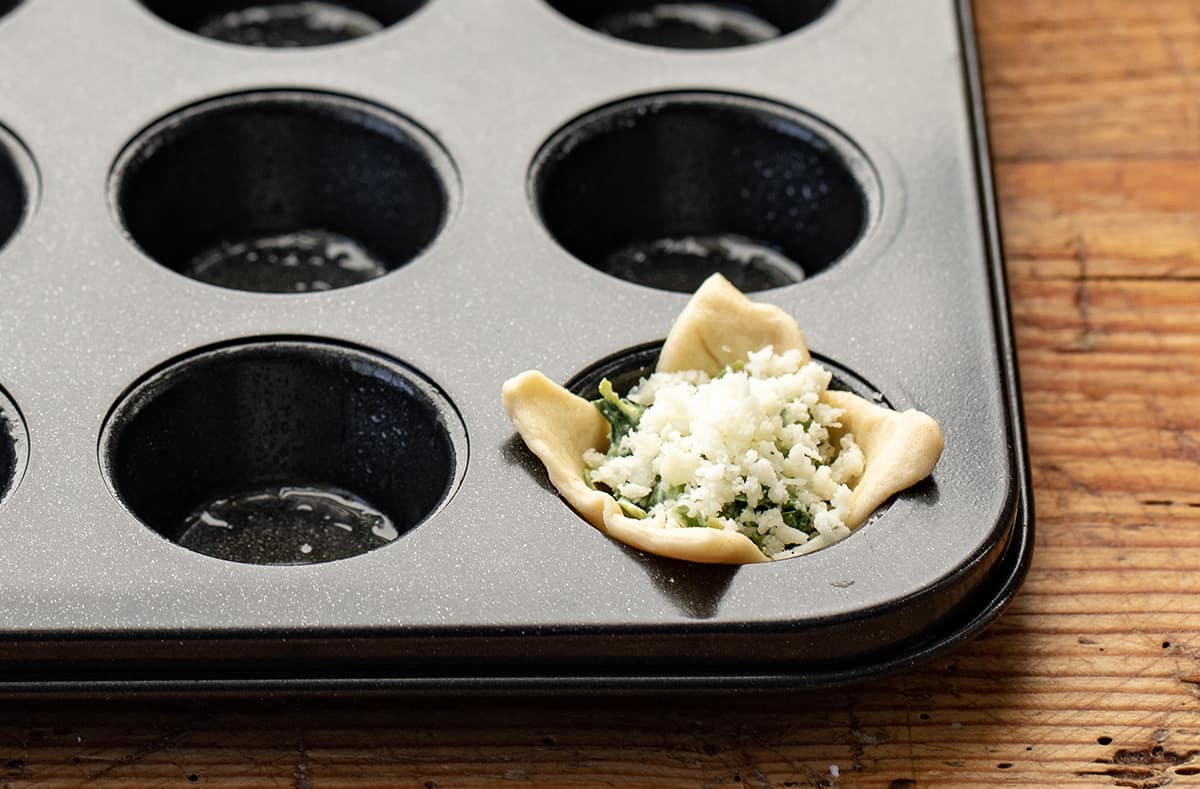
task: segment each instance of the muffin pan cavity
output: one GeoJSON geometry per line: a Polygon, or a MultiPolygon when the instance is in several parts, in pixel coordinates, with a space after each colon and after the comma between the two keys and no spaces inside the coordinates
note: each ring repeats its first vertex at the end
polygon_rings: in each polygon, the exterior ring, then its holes
{"type": "Polygon", "coordinates": [[[304,340],[277,340],[245,343],[199,353],[171,364],[142,381],[117,405],[104,430],[100,456],[109,482],[119,499],[150,529],[185,548],[220,559],[253,564],[314,564],[345,558],[389,545],[434,513],[450,494],[465,461],[465,433],[452,407],[434,386],[401,364],[360,350],[304,340]]]}
{"type": "Polygon", "coordinates": [[[26,172],[30,169],[25,163],[22,149],[17,141],[0,126],[0,248],[1,250],[16,232],[27,210],[29,199],[29,191],[26,181],[26,172]]]}
{"type": "Polygon", "coordinates": [[[552,7],[576,22],[611,37],[640,44],[679,49],[720,49],[754,44],[778,38],[806,26],[824,14],[833,4],[833,0],[743,0],[739,2],[678,2],[666,0],[547,0],[552,7]]]}
{"type": "MultiPolygon", "coordinates": [[[[634,347],[602,359],[573,376],[564,386],[573,394],[590,401],[600,398],[599,385],[606,378],[618,394],[625,395],[645,378],[653,374],[657,366],[663,342],[652,342],[634,347]]],[[[896,408],[882,392],[851,370],[821,355],[810,352],[811,359],[831,373],[829,389],[848,392],[888,408],[896,408]]],[[[898,500],[920,496],[923,486],[917,486],[901,493],[879,507],[866,523],[877,521],[898,500]]],[[[861,526],[848,539],[852,538],[865,527],[861,526]]]]}
{"type": "Polygon", "coordinates": [[[118,219],[134,242],[159,263],[190,278],[226,288],[269,293],[294,293],[333,290],[377,278],[413,260],[436,238],[452,207],[455,176],[448,157],[428,134],[403,117],[354,99],[314,93],[285,91],[227,96],[184,109],[151,126],[129,145],[112,170],[110,194],[118,219]]]}
{"type": "Polygon", "coordinates": [[[855,146],[826,124],[802,112],[751,97],[699,92],[640,96],[588,113],[557,132],[538,154],[530,174],[531,192],[539,214],[550,233],[572,255],[598,270],[630,282],[670,291],[692,292],[712,273],[720,273],[746,293],[794,284],[828,269],[847,253],[866,230],[879,201],[879,188],[869,164],[855,146]]]}
{"type": "Polygon", "coordinates": [[[21,481],[28,459],[28,440],[26,430],[19,411],[10,398],[0,388],[0,506],[21,481]]]}
{"type": "Polygon", "coordinates": [[[376,33],[403,20],[425,4],[426,0],[303,0],[291,2],[270,0],[142,0],[145,7],[173,25],[203,37],[227,43],[249,46],[277,48],[313,47],[350,41],[376,33]]]}

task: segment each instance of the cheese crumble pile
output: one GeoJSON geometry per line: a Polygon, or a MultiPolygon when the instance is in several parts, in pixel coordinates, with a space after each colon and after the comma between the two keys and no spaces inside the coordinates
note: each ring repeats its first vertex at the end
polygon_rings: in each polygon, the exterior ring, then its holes
{"type": "Polygon", "coordinates": [[[850,485],[863,473],[864,456],[851,434],[840,435],[835,444],[830,432],[839,429],[842,411],[818,400],[831,381],[831,374],[815,362],[804,363],[799,350],[776,355],[770,345],[713,377],[699,371],[652,374],[623,397],[616,396],[607,380],[601,384],[602,398],[594,402],[612,426],[612,442],[607,454],[589,449],[584,456],[587,481],[592,487],[612,493],[626,515],[666,528],[714,528],[737,531],[751,539],[768,557],[781,558],[810,552],[844,538],[850,533],[844,522],[851,495],[850,485]]]}

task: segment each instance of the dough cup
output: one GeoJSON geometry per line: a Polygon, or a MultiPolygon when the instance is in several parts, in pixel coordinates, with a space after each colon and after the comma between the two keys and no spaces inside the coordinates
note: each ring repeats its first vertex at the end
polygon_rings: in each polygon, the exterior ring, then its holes
{"type": "MultiPolygon", "coordinates": [[[[501,391],[504,406],[522,439],[544,465],[556,490],[583,518],[608,536],[652,554],[701,563],[742,564],[770,561],[750,539],[739,533],[707,528],[663,528],[623,515],[614,497],[589,487],[584,480],[584,451],[609,449],[610,425],[590,402],[572,393],[535,371],[527,371],[508,380],[501,391]]],[[[663,346],[656,369],[659,373],[695,369],[715,375],[733,361],[744,360],[749,353],[771,344],[777,353],[798,348],[806,359],[810,358],[803,334],[795,320],[777,306],[753,303],[720,275],[713,275],[699,288],[673,326],[663,346]]],[[[853,530],[863,523],[885,500],[930,475],[941,454],[944,439],[936,420],[917,410],[891,411],[849,392],[826,391],[821,400],[843,411],[841,421],[845,432],[853,433],[864,454],[864,472],[853,486],[846,526],[853,530]]]]}

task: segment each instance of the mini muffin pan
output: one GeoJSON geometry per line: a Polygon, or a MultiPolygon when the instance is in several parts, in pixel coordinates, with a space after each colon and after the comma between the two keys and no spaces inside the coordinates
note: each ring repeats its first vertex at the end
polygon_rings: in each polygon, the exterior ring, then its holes
{"type": "Polygon", "coordinates": [[[1031,502],[970,15],[967,0],[741,0],[736,3],[573,0],[349,0],[320,2],[26,0],[0,3],[0,294],[0,690],[271,689],[783,688],[836,684],[907,667],[964,641],[997,616],[1019,587],[1032,551],[1031,502]],[[713,271],[795,316],[840,386],[937,418],[947,447],[931,478],[895,498],[845,541],[809,556],[745,567],[689,565],[628,549],[591,528],[560,500],[504,415],[498,394],[506,378],[533,367],[584,394],[603,375],[627,381],[648,368],[691,291],[713,271]]]}

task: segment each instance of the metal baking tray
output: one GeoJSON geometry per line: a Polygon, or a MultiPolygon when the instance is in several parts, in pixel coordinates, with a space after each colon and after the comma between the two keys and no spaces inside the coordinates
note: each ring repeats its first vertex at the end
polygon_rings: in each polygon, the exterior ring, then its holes
{"type": "Polygon", "coordinates": [[[0,17],[0,412],[8,436],[0,444],[0,691],[744,688],[810,687],[848,682],[906,668],[961,643],[996,617],[1019,588],[1032,553],[1032,505],[969,2],[761,2],[683,10],[676,3],[521,0],[365,1],[312,35],[385,28],[352,41],[284,50],[205,39],[182,26],[248,42],[292,37],[296,19],[262,27],[233,3],[25,0],[0,17]],[[742,568],[689,565],[624,548],[588,526],[560,501],[499,407],[502,381],[530,367],[564,383],[646,362],[701,275],[717,269],[796,316],[812,348],[848,385],[936,417],[947,447],[931,479],[898,496],[845,542],[804,557],[742,568]],[[256,531],[226,540],[224,516],[268,489],[277,500],[256,531]],[[331,539],[327,519],[351,520],[331,539]]]}

